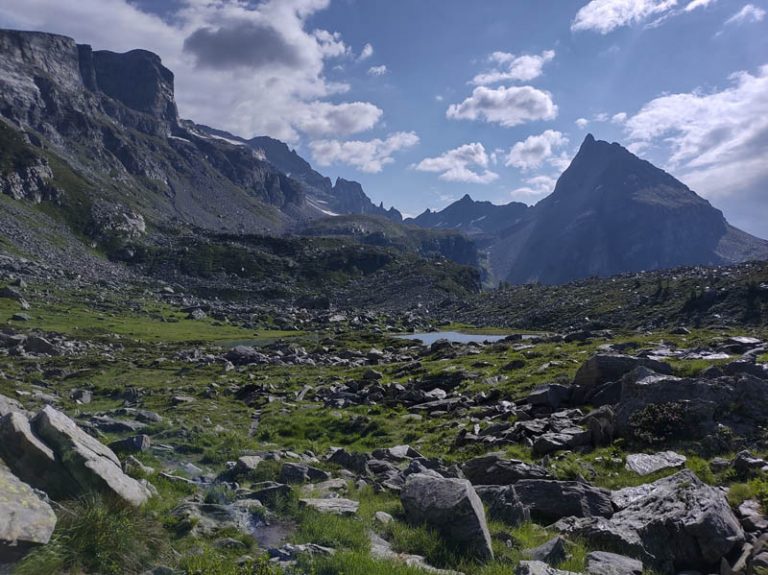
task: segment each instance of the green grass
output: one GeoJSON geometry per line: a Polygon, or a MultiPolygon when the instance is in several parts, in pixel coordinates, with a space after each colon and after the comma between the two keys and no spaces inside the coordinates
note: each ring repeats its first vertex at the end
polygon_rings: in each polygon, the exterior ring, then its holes
{"type": "Polygon", "coordinates": [[[160,564],[169,557],[169,541],[160,524],[147,512],[95,495],[87,495],[78,500],[62,505],[58,513],[58,523],[50,543],[34,551],[21,562],[14,572],[20,575],[55,575],[66,571],[75,572],[82,571],[107,575],[135,574],[143,572],[146,566],[155,563],[160,564]]]}

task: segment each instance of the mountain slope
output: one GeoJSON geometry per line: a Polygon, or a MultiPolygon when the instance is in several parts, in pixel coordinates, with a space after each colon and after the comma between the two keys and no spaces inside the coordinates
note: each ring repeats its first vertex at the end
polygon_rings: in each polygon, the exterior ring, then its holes
{"type": "Polygon", "coordinates": [[[491,266],[497,278],[503,278],[513,283],[559,283],[590,276],[608,276],[620,273],[695,264],[715,265],[768,257],[768,243],[730,226],[720,211],[670,175],[634,155],[619,145],[596,140],[589,134],[569,167],[561,176],[553,193],[538,204],[516,225],[500,234],[489,250],[491,266]]]}
{"type": "Polygon", "coordinates": [[[417,217],[407,221],[423,227],[458,230],[471,236],[476,236],[497,233],[517,223],[527,212],[529,208],[526,204],[515,202],[499,206],[487,201],[474,201],[468,194],[440,211],[435,212],[428,209],[417,217]]]}
{"type": "Polygon", "coordinates": [[[58,200],[65,206],[73,201],[73,191],[62,184],[62,171],[73,171],[82,181],[82,197],[87,201],[77,210],[97,212],[102,205],[119,214],[140,213],[152,224],[148,227],[191,224],[207,229],[251,232],[280,231],[296,220],[320,215],[306,201],[299,185],[249,149],[200,134],[179,120],[174,99],[173,76],[156,55],[140,49],[121,54],[92,50],[89,46],[76,44],[71,38],[44,33],[1,30],[0,35],[0,119],[25,142],[52,187],[59,186],[58,200]]]}

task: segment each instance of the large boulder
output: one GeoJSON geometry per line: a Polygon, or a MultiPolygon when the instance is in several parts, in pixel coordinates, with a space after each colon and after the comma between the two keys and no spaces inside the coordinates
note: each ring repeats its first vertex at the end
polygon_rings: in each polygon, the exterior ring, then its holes
{"type": "Polygon", "coordinates": [[[759,432],[759,427],[768,423],[768,412],[763,408],[768,402],[768,381],[748,375],[713,379],[679,378],[662,375],[640,368],[622,378],[622,397],[616,412],[616,426],[617,434],[648,441],[674,439],[685,439],[698,440],[714,433],[720,425],[726,425],[736,434],[748,437],[759,432]]]}
{"type": "Polygon", "coordinates": [[[744,541],[744,532],[722,492],[701,482],[695,474],[687,469],[669,477],[661,479],[651,484],[614,492],[613,502],[620,508],[612,517],[569,518],[559,521],[556,526],[561,531],[584,538],[589,544],[631,556],[662,573],[673,573],[685,569],[707,572],[717,571],[721,559],[744,541]]]}
{"type": "Polygon", "coordinates": [[[578,370],[572,384],[590,389],[606,383],[618,381],[626,374],[638,367],[644,367],[661,374],[672,375],[672,368],[668,364],[655,360],[618,354],[597,354],[585,362],[578,370]]]}
{"type": "Polygon", "coordinates": [[[0,455],[16,475],[32,486],[46,492],[52,499],[61,499],[76,495],[78,491],[78,485],[74,478],[67,472],[62,463],[50,448],[41,441],[33,432],[26,416],[19,412],[12,412],[0,418],[0,455]]]}
{"type": "Polygon", "coordinates": [[[0,564],[16,561],[34,547],[48,543],[55,527],[57,519],[50,505],[39,497],[32,488],[13,475],[6,465],[0,459],[0,564]]]}
{"type": "Polygon", "coordinates": [[[546,479],[550,477],[546,469],[534,464],[530,464],[517,460],[505,459],[497,454],[490,454],[468,460],[461,468],[466,478],[474,485],[508,485],[524,479],[546,479]]]}
{"type": "Polygon", "coordinates": [[[585,517],[600,516],[609,517],[614,511],[610,493],[606,490],[590,486],[583,483],[572,481],[538,480],[524,480],[517,482],[514,486],[514,491],[521,504],[529,509],[530,517],[535,520],[550,523],[567,516],[585,517]]]}
{"type": "Polygon", "coordinates": [[[642,476],[652,474],[665,469],[671,469],[683,467],[687,461],[686,457],[673,451],[665,451],[653,454],[631,454],[626,457],[626,469],[634,472],[642,476]]]}
{"type": "Polygon", "coordinates": [[[32,427],[39,437],[49,445],[67,470],[84,490],[92,490],[116,496],[131,505],[138,506],[146,502],[150,495],[149,490],[140,483],[123,473],[119,459],[110,449],[83,431],[69,417],[47,405],[35,417],[32,422],[32,427]]]}
{"type": "Polygon", "coordinates": [[[401,493],[401,499],[408,521],[417,524],[425,524],[437,530],[450,543],[481,560],[493,559],[491,540],[482,503],[480,499],[469,481],[460,479],[447,479],[419,473],[409,476],[401,493]]]}
{"type": "Polygon", "coordinates": [[[515,575],[580,575],[577,573],[556,569],[541,561],[521,561],[518,566],[515,572],[515,575]]]}

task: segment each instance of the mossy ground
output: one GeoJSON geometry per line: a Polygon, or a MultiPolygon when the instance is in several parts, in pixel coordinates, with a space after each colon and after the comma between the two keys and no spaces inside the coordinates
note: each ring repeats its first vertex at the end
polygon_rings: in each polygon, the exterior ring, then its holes
{"type": "MultiPolygon", "coordinates": [[[[189,461],[215,474],[223,470],[225,462],[255,451],[280,449],[321,454],[333,445],[361,451],[407,443],[426,455],[457,463],[490,450],[480,446],[457,447],[454,442],[458,432],[480,414],[480,407],[436,417],[416,417],[403,407],[357,406],[344,409],[327,408],[316,401],[294,399],[306,384],[317,390],[331,383],[360,380],[365,369],[322,366],[253,366],[226,371],[221,363],[189,363],[178,353],[198,348],[211,353],[240,340],[258,345],[284,338],[313,350],[329,337],[346,349],[399,348],[403,351],[414,344],[378,333],[341,326],[289,331],[245,328],[223,320],[186,320],[186,314],[146,290],[112,295],[98,287],[76,293],[35,284],[27,290],[32,307],[29,322],[9,322],[10,316],[20,311],[17,301],[0,298],[0,322],[22,331],[56,332],[76,341],[96,342],[100,346],[74,355],[31,358],[0,355],[0,393],[11,396],[21,392],[25,401],[35,404],[35,393],[55,393],[63,410],[84,422],[90,415],[122,407],[124,390],[135,387],[142,395],[142,408],[158,412],[164,419],[146,429],[156,441],[170,447],[174,456],[139,454],[146,465],[184,475],[176,463],[189,461]],[[259,426],[254,434],[251,430],[255,409],[236,399],[231,389],[250,383],[271,385],[277,400],[259,405],[259,426]],[[68,398],[73,389],[92,389],[94,401],[80,406],[68,398]],[[191,403],[175,405],[171,399],[179,394],[195,398],[191,403]]],[[[456,555],[432,531],[405,523],[397,496],[349,486],[349,496],[362,504],[356,518],[334,518],[298,508],[293,497],[280,511],[297,526],[292,541],[317,543],[338,549],[332,558],[303,559],[306,572],[330,575],[378,574],[413,575],[419,570],[370,558],[367,533],[370,529],[385,535],[397,551],[423,555],[434,565],[476,575],[512,574],[523,549],[543,543],[554,533],[532,523],[515,528],[491,521],[496,560],[483,566],[456,555]],[[387,511],[399,520],[384,527],[373,521],[375,511],[387,511]]],[[[581,342],[540,343],[519,349],[514,341],[477,347],[472,354],[447,359],[438,354],[422,356],[417,370],[404,374],[399,363],[377,366],[385,383],[400,382],[463,369],[468,375],[458,388],[466,395],[493,390],[503,399],[515,401],[543,382],[570,381],[581,364],[605,344],[632,342],[638,349],[662,346],[695,348],[736,335],[767,336],[763,330],[734,328],[723,330],[695,330],[686,336],[667,333],[615,333],[611,339],[598,338],[581,342]],[[517,370],[506,367],[519,359],[517,370]]],[[[271,573],[269,564],[258,562],[262,551],[247,537],[245,549],[229,550],[215,547],[213,541],[180,535],[168,512],[195,489],[154,476],[148,477],[160,492],[142,512],[141,521],[152,521],[175,552],[166,559],[190,573],[271,573]],[[257,559],[245,567],[237,560],[246,553],[257,559]]],[[[625,469],[624,458],[631,447],[619,441],[610,446],[585,453],[563,453],[551,458],[550,469],[559,479],[585,478],[596,485],[614,489],[651,481],[671,472],[641,478],[625,469]]],[[[688,466],[709,484],[732,485],[732,503],[754,496],[768,500],[766,483],[758,479],[742,485],[730,471],[715,475],[691,445],[674,445],[689,456],[688,466]]],[[[675,375],[694,376],[716,362],[697,360],[672,360],[675,375]]],[[[583,568],[588,547],[575,541],[569,559],[559,567],[577,572],[583,568]]],[[[517,444],[499,448],[512,457],[533,461],[531,450],[517,444]]],[[[278,468],[267,466],[259,480],[274,479],[278,468]]],[[[101,439],[106,443],[120,436],[106,433],[101,439]]]]}

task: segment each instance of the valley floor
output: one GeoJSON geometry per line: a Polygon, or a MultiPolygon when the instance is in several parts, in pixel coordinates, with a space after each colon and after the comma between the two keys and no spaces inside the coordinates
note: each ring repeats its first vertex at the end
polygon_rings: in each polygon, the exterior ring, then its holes
{"type": "MultiPolygon", "coordinates": [[[[527,330],[479,326],[467,331],[509,336],[493,343],[436,342],[429,347],[394,336],[414,331],[466,328],[407,313],[321,311],[201,300],[167,284],[54,281],[20,267],[4,269],[0,288],[0,416],[22,408],[32,415],[48,405],[70,417],[80,428],[117,453],[126,475],[142,481],[153,494],[141,507],[127,505],[108,488],[71,489],[53,505],[58,521],[47,545],[34,544],[24,559],[5,569],[21,574],[66,573],[245,574],[298,573],[360,575],[414,575],[427,572],[491,575],[509,573],[676,573],[686,569],[701,572],[756,573],[768,567],[766,507],[768,503],[768,436],[768,352],[765,326],[667,326],[653,330],[527,330]],[[642,564],[614,555],[596,553],[604,550],[641,560],[642,564]]],[[[6,445],[0,456],[13,471],[22,467],[6,445]]],[[[9,543],[0,525],[0,559],[9,543]]],[[[9,431],[0,419],[0,441],[9,431]]]]}

